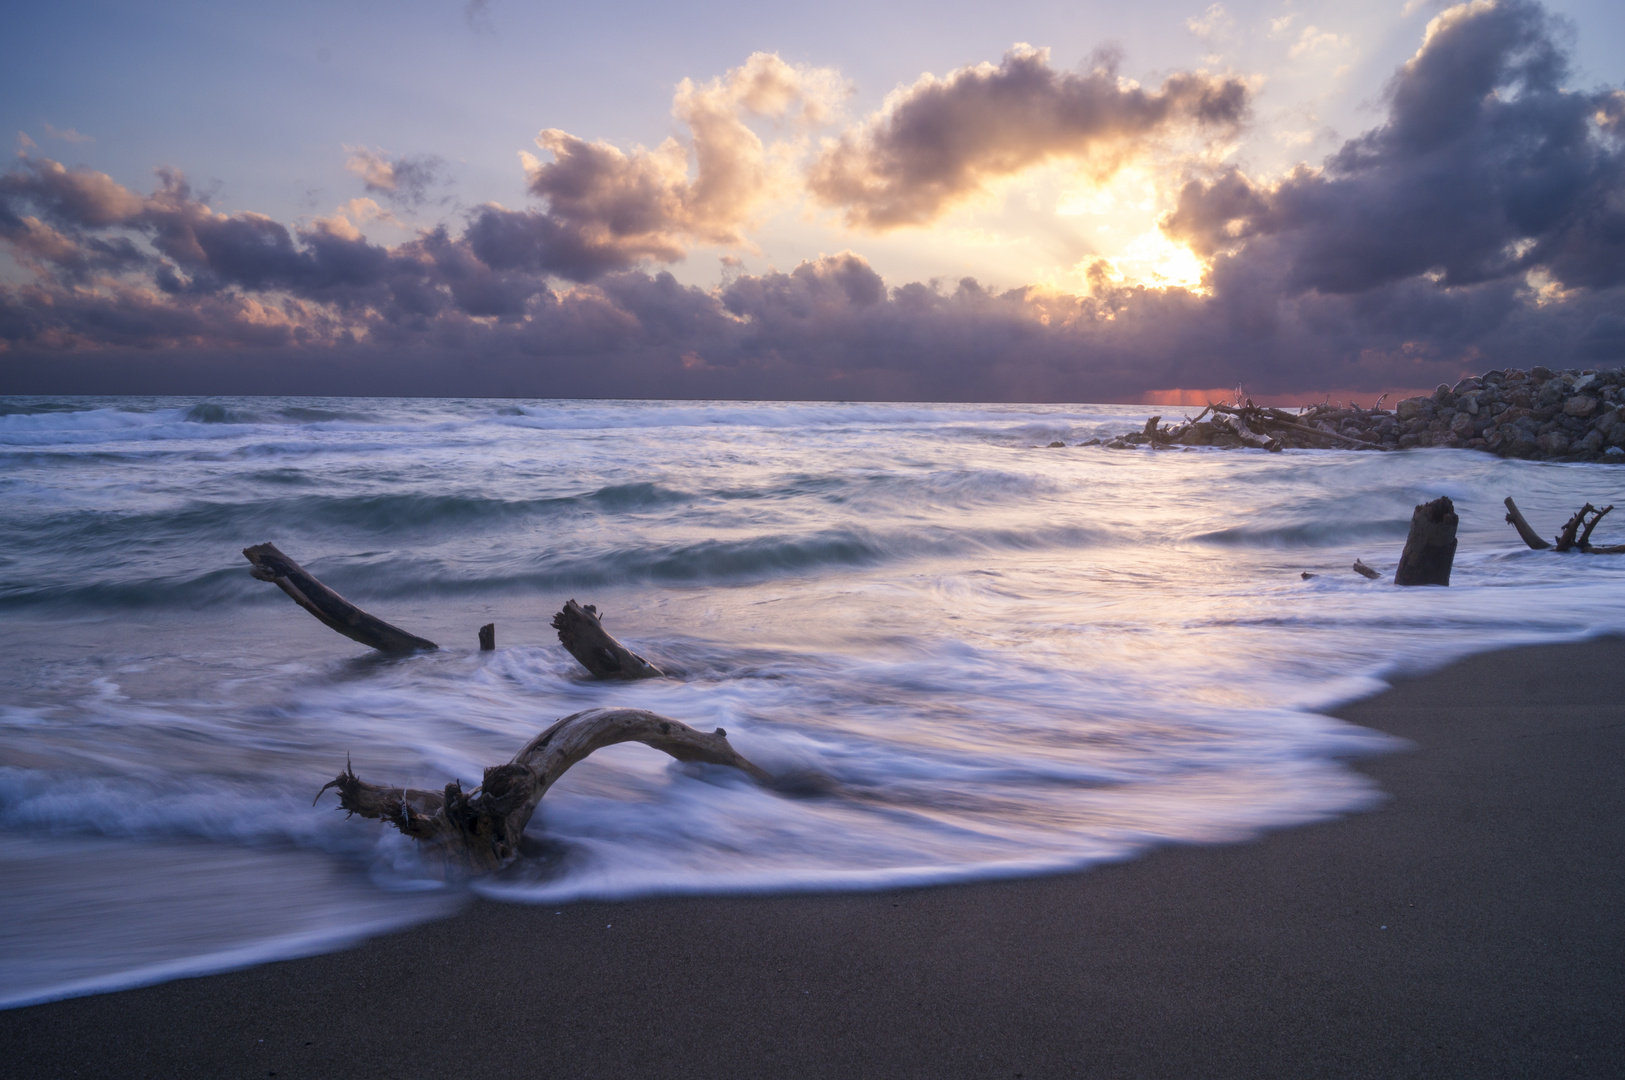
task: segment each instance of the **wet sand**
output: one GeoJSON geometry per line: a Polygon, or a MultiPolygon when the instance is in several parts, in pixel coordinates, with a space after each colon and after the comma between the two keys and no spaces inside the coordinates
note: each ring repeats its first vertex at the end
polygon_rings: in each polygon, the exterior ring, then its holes
{"type": "Polygon", "coordinates": [[[5,1074],[20,1077],[940,1077],[1617,1077],[1625,1075],[1625,639],[1480,655],[1339,711],[1346,719],[1411,739],[1415,749],[1359,763],[1392,797],[1382,809],[1233,846],[1166,848],[1129,863],[1047,878],[859,895],[669,899],[532,908],[478,902],[457,917],[328,955],[0,1013],[5,1074]]]}

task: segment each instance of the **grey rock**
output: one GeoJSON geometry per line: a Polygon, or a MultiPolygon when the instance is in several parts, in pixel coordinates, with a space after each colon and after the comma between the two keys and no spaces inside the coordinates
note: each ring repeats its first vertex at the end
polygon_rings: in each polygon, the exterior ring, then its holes
{"type": "Polygon", "coordinates": [[[1421,397],[1405,398],[1396,404],[1395,416],[1401,421],[1412,421],[1422,414],[1422,410],[1428,399],[1421,397]]]}
{"type": "Polygon", "coordinates": [[[1548,454],[1563,454],[1569,450],[1570,442],[1569,436],[1561,431],[1554,430],[1543,434],[1538,441],[1540,448],[1548,454]]]}

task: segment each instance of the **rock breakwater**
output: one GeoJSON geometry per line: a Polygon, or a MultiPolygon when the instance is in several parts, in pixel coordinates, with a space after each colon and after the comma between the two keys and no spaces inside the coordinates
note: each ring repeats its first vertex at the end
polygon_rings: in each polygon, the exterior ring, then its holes
{"type": "Polygon", "coordinates": [[[1295,411],[1255,406],[1251,402],[1211,405],[1196,417],[1166,426],[1153,416],[1142,431],[1087,443],[1116,449],[1211,446],[1220,448],[1395,450],[1433,447],[1470,448],[1502,456],[1536,460],[1625,462],[1625,371],[1555,371],[1539,366],[1526,370],[1497,370],[1438,387],[1433,394],[1402,399],[1391,410],[1323,403],[1295,411]]]}

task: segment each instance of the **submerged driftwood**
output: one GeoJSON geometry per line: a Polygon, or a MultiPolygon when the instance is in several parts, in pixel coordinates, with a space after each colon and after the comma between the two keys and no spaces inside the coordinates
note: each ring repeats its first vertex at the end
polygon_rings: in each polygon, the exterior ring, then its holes
{"type": "Polygon", "coordinates": [[[1459,520],[1449,497],[1441,497],[1415,508],[1408,536],[1394,579],[1396,585],[1405,586],[1435,585],[1448,586],[1457,545],[1456,533],[1459,520]]]}
{"type": "Polygon", "coordinates": [[[1610,505],[1599,509],[1587,502],[1566,522],[1556,538],[1555,544],[1546,542],[1528,523],[1512,498],[1508,496],[1504,501],[1508,509],[1506,520],[1514,527],[1527,546],[1535,550],[1552,550],[1559,553],[1576,550],[1589,554],[1625,554],[1625,545],[1592,545],[1589,538],[1599,522],[1614,508],[1610,505]]]}
{"type": "Polygon", "coordinates": [[[396,653],[438,649],[435,643],[402,630],[362,610],[325,585],[269,542],[242,549],[252,566],[251,573],[255,578],[275,584],[303,608],[333,630],[359,643],[386,653],[396,653]]]}
{"type": "Polygon", "coordinates": [[[603,628],[600,614],[593,605],[582,606],[571,598],[554,617],[552,624],[557,631],[560,642],[594,677],[607,680],[631,680],[663,676],[664,672],[621,644],[603,628]]]}
{"type": "Polygon", "coordinates": [[[543,796],[569,768],[601,747],[629,741],[641,742],[680,760],[728,766],[741,770],[761,784],[771,781],[768,774],[732,749],[722,728],[707,734],[664,716],[638,709],[592,709],[562,718],[523,746],[510,762],[486,769],[481,785],[466,794],[455,780],[441,792],[375,785],[359,779],[347,761],[346,769],[318,792],[317,799],[330,788],[338,790],[340,806],[353,814],[385,821],[424,844],[430,857],[468,873],[482,873],[501,868],[517,856],[521,835],[543,796]]]}

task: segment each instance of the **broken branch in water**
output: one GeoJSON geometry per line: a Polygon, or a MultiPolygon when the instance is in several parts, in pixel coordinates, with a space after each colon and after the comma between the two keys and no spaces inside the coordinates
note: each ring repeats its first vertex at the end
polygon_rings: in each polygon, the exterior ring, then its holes
{"type": "Polygon", "coordinates": [[[1529,524],[1511,496],[1505,498],[1504,502],[1508,510],[1506,521],[1514,526],[1519,535],[1530,549],[1541,550],[1549,549],[1552,545],[1539,535],[1529,524]]]}
{"type": "Polygon", "coordinates": [[[1529,524],[1510,496],[1504,500],[1509,511],[1506,520],[1513,525],[1524,542],[1532,549],[1564,552],[1575,550],[1590,554],[1625,554],[1625,545],[1591,545],[1590,537],[1597,524],[1615,507],[1611,505],[1598,509],[1587,501],[1564,525],[1556,539],[1555,545],[1544,540],[1529,524]]]}
{"type": "Polygon", "coordinates": [[[1357,558],[1352,567],[1355,572],[1368,579],[1375,580],[1381,577],[1381,574],[1357,558]]]}
{"type": "Polygon", "coordinates": [[[560,642],[595,678],[629,680],[663,676],[664,672],[622,645],[603,628],[600,614],[593,605],[581,606],[572,598],[554,617],[552,624],[557,631],[560,642]]]}
{"type": "Polygon", "coordinates": [[[269,542],[242,549],[252,566],[251,573],[257,579],[275,584],[303,608],[333,630],[359,643],[386,653],[395,653],[438,649],[435,643],[402,630],[362,610],[325,585],[269,542]]]}
{"type": "Polygon", "coordinates": [[[318,792],[317,799],[330,788],[337,789],[340,806],[351,813],[389,822],[403,833],[425,844],[432,855],[465,872],[482,873],[498,869],[517,856],[521,836],[542,797],[570,767],[602,747],[624,742],[642,742],[677,759],[739,768],[758,783],[770,783],[770,775],[733,750],[722,727],[708,734],[658,714],[639,709],[593,709],[566,716],[526,743],[509,763],[485,769],[482,784],[466,794],[456,780],[441,792],[374,785],[358,779],[347,760],[346,769],[318,792]]]}

